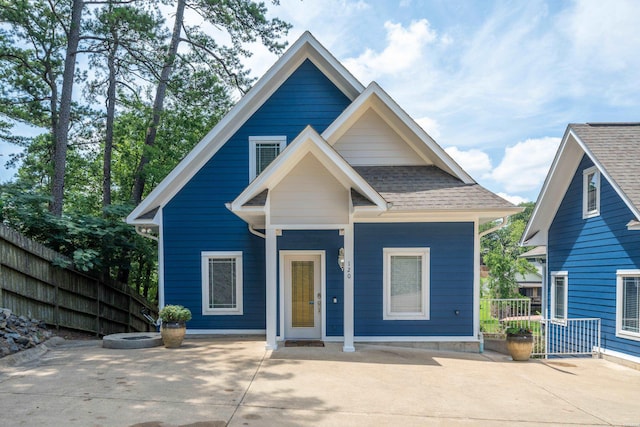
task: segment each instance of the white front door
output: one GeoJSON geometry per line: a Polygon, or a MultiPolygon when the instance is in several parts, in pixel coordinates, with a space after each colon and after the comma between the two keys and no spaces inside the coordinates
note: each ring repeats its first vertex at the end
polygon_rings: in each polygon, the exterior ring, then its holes
{"type": "Polygon", "coordinates": [[[321,339],[321,332],[322,301],[321,288],[321,256],[312,254],[299,254],[297,255],[285,255],[284,260],[284,283],[285,339],[321,339]]]}

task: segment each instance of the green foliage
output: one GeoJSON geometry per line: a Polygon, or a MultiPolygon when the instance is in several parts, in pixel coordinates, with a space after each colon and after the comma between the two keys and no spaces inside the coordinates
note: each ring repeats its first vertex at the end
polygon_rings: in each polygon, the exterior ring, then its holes
{"type": "MultiPolygon", "coordinates": [[[[155,267],[156,253],[154,242],[137,235],[134,230],[121,219],[133,209],[126,205],[112,205],[106,208],[101,216],[80,213],[68,214],[58,217],[48,211],[48,196],[35,194],[30,190],[15,184],[7,184],[0,187],[0,221],[33,239],[72,259],[74,267],[80,271],[92,273],[106,279],[116,279],[121,276],[123,270],[129,270],[132,266],[139,267],[139,263],[155,267]],[[136,263],[130,263],[130,253],[137,253],[136,263]]],[[[69,262],[59,258],[53,263],[64,268],[69,262]]],[[[134,283],[139,277],[134,274],[132,278],[134,283]]]]}
{"type": "MultiPolygon", "coordinates": [[[[144,175],[147,181],[145,194],[158,184],[232,106],[239,92],[246,92],[252,82],[242,60],[252,55],[246,46],[258,41],[273,52],[281,52],[286,45],[281,40],[291,26],[276,18],[267,17],[265,4],[249,0],[203,0],[167,2],[163,0],[84,2],[82,12],[72,14],[72,6],[82,5],[79,1],[0,0],[0,140],[19,145],[24,150],[7,163],[19,167],[15,181],[0,186],[0,221],[68,257],[76,268],[87,273],[128,282],[130,286],[149,298],[157,297],[157,242],[140,237],[123,219],[131,210],[132,191],[137,176],[144,175]],[[162,5],[179,3],[224,35],[214,37],[201,26],[179,25],[178,42],[182,45],[175,55],[168,55],[170,15],[166,21],[159,11],[162,5]],[[49,207],[60,200],[60,173],[55,173],[53,164],[60,165],[57,154],[66,152],[64,175],[64,210],[56,216],[49,214],[49,207]],[[69,127],[65,138],[60,138],[62,104],[71,75],[73,90],[69,127]],[[78,42],[75,73],[64,72],[70,39],[78,42]],[[162,108],[154,110],[156,88],[166,83],[166,99],[162,108]],[[15,124],[24,124],[41,133],[34,136],[20,136],[15,133],[15,124]],[[155,143],[145,147],[145,139],[155,114],[157,118],[155,143]],[[160,77],[169,62],[173,68],[166,79],[160,77]],[[72,16],[80,17],[81,25],[70,27],[72,16]],[[139,175],[138,167],[144,155],[149,159],[139,175]],[[77,28],[81,30],[78,39],[69,31],[77,28]]],[[[60,258],[53,263],[62,266],[70,262],[60,258]]]]}
{"type": "Polygon", "coordinates": [[[159,317],[164,323],[175,322],[185,322],[191,320],[192,314],[190,310],[181,305],[165,305],[159,312],[159,317]]]}
{"type": "Polygon", "coordinates": [[[536,272],[535,268],[525,259],[518,257],[528,249],[519,246],[520,239],[534,207],[534,203],[524,203],[519,206],[526,208],[523,212],[512,216],[507,226],[485,236],[481,242],[481,248],[483,255],[483,260],[489,271],[488,285],[490,296],[496,298],[510,298],[519,297],[517,281],[517,275],[536,272]]]}

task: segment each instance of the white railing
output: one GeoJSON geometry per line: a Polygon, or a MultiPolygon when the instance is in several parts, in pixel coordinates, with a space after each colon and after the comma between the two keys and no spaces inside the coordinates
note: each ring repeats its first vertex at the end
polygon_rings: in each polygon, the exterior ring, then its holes
{"type": "Polygon", "coordinates": [[[531,308],[530,299],[526,298],[515,298],[513,299],[482,299],[480,307],[480,323],[481,331],[486,334],[504,334],[507,328],[512,327],[524,328],[529,329],[531,321],[531,308]]]}
{"type": "Polygon", "coordinates": [[[503,338],[507,328],[514,327],[528,329],[532,331],[534,338],[533,357],[565,356],[594,355],[600,353],[601,325],[599,318],[566,319],[562,321],[543,319],[539,315],[531,316],[530,299],[524,298],[517,299],[481,299],[480,310],[480,328],[485,337],[495,336],[499,339],[503,338]]]}
{"type": "Polygon", "coordinates": [[[540,320],[540,334],[535,336],[533,356],[541,357],[571,355],[575,356],[582,355],[594,355],[599,354],[601,342],[601,322],[599,318],[581,318],[579,319],[566,319],[560,321],[545,319],[540,320]]]}

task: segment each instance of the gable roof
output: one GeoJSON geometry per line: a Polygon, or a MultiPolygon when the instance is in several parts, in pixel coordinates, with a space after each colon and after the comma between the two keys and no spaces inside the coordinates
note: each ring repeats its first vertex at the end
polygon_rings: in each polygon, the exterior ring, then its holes
{"type": "Polygon", "coordinates": [[[584,124],[569,124],[544,183],[533,212],[522,238],[521,243],[525,245],[547,245],[547,232],[582,158],[586,154],[635,216],[629,220],[640,220],[640,174],[637,170],[640,166],[640,123],[588,123],[584,124]]]}
{"type": "Polygon", "coordinates": [[[497,210],[508,210],[512,213],[516,213],[522,210],[476,183],[468,184],[434,166],[357,166],[353,168],[388,202],[392,204],[390,211],[398,210],[407,211],[442,211],[497,210]]]}
{"type": "Polygon", "coordinates": [[[332,145],[335,145],[338,141],[365,112],[370,108],[377,112],[407,143],[414,151],[428,163],[433,163],[441,169],[468,184],[475,182],[410,116],[375,82],[372,82],[338,117],[321,135],[332,145]]]}
{"type": "Polygon", "coordinates": [[[261,217],[265,212],[268,196],[268,190],[273,188],[288,175],[301,159],[310,153],[347,189],[354,190],[359,196],[358,201],[369,200],[370,204],[359,203],[358,206],[373,208],[380,212],[386,210],[387,202],[373,188],[373,187],[354,170],[311,126],[307,126],[285,149],[282,153],[271,162],[256,179],[251,182],[235,200],[227,205],[229,209],[249,223],[256,223],[256,217],[261,217]]]}
{"type": "Polygon", "coordinates": [[[147,218],[147,213],[167,204],[193,176],[198,172],[242,125],[284,82],[305,60],[309,60],[351,100],[355,99],[364,89],[363,85],[325,48],[307,31],[292,45],[223,118],[127,217],[127,222],[131,224],[148,224],[152,221],[147,218]]]}

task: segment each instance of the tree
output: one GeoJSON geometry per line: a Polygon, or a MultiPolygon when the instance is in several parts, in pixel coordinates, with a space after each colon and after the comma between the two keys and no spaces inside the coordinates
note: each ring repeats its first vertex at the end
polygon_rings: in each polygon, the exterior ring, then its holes
{"type": "MultiPolygon", "coordinates": [[[[53,175],[52,190],[52,198],[49,210],[56,216],[61,216],[63,209],[67,146],[71,113],[72,97],[76,67],[76,59],[80,36],[80,30],[84,0],[73,0],[70,21],[65,29],[67,41],[60,100],[59,115],[54,135],[53,175]]],[[[64,20],[60,18],[60,23],[64,26],[64,20]]]]}
{"type": "Polygon", "coordinates": [[[164,38],[161,29],[162,18],[142,8],[146,4],[139,1],[137,5],[123,4],[113,1],[108,1],[106,6],[95,11],[95,18],[87,23],[84,39],[88,41],[88,45],[85,49],[90,53],[91,64],[96,71],[96,77],[89,86],[89,92],[93,100],[103,96],[106,85],[106,107],[103,146],[102,189],[102,207],[110,206],[112,199],[111,194],[112,180],[111,171],[114,140],[114,126],[116,117],[117,95],[119,87],[136,97],[143,80],[152,73],[156,65],[150,52],[156,51],[164,38]]]}
{"type": "MultiPolygon", "coordinates": [[[[281,52],[285,44],[278,42],[279,38],[287,33],[290,25],[276,18],[270,20],[266,18],[266,8],[263,3],[256,3],[250,0],[195,0],[189,3],[185,0],[177,0],[173,31],[156,88],[150,124],[147,129],[144,145],[144,149],[136,170],[131,200],[135,204],[139,204],[144,193],[147,179],[145,170],[150,161],[151,148],[155,145],[157,132],[163,111],[166,93],[179,53],[179,45],[184,42],[189,46],[191,54],[182,56],[186,63],[192,64],[196,61],[208,65],[211,72],[221,80],[243,92],[247,90],[251,80],[247,78],[248,72],[242,67],[241,58],[251,56],[250,52],[243,47],[243,43],[253,42],[258,39],[273,52],[281,52]],[[204,32],[198,27],[186,27],[184,20],[184,14],[187,7],[201,17],[208,23],[225,31],[230,38],[232,47],[228,47],[218,44],[214,38],[204,32]]],[[[278,4],[278,0],[273,0],[273,4],[278,4]]]]}
{"type": "Polygon", "coordinates": [[[519,246],[519,242],[534,207],[534,203],[529,202],[518,205],[525,208],[523,212],[513,215],[505,227],[483,237],[481,244],[483,260],[489,271],[489,289],[495,298],[511,298],[519,296],[518,291],[517,275],[529,272],[535,272],[535,268],[525,259],[518,257],[528,249],[519,246]]]}

